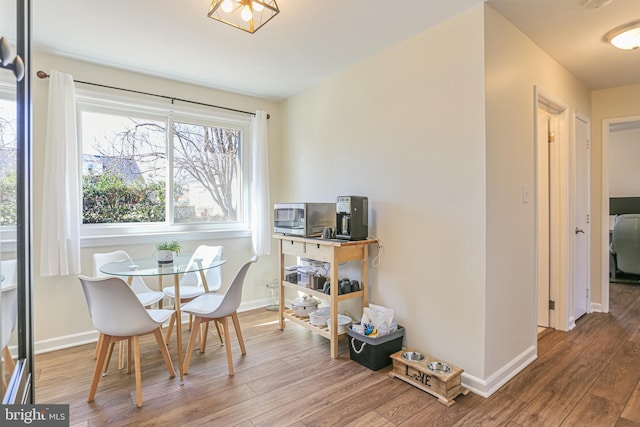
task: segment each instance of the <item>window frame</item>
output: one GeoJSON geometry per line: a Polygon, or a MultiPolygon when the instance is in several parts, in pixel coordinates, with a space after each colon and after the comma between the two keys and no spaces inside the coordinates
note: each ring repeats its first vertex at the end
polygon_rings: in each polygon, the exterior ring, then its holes
{"type": "MultiPolygon", "coordinates": [[[[76,104],[79,178],[82,179],[83,162],[82,113],[86,111],[145,118],[164,121],[167,125],[166,145],[167,151],[166,211],[168,218],[162,223],[80,224],[81,245],[85,247],[113,244],[122,244],[122,238],[126,238],[128,243],[155,243],[160,235],[164,239],[177,238],[183,240],[197,240],[211,238],[212,233],[218,238],[250,236],[250,207],[249,202],[251,175],[251,118],[250,114],[222,111],[217,111],[213,107],[199,106],[162,102],[142,98],[118,95],[93,89],[76,88],[76,104]],[[227,127],[241,130],[240,153],[241,182],[240,187],[242,194],[239,200],[239,218],[237,222],[219,223],[198,223],[182,224],[173,222],[173,121],[217,127],[227,127]]],[[[80,200],[82,201],[82,183],[80,182],[80,200]]],[[[82,219],[82,205],[80,215],[82,219]]]]}

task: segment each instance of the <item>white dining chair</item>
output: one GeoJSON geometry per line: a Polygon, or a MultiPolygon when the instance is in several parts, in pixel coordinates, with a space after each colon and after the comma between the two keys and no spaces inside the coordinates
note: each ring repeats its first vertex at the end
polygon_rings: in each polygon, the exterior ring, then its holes
{"type": "MultiPolygon", "coordinates": [[[[180,298],[180,305],[190,301],[206,292],[215,292],[219,291],[222,285],[222,274],[220,266],[215,268],[210,268],[204,271],[194,271],[186,273],[180,278],[179,286],[180,298]],[[207,288],[206,290],[202,279],[204,273],[207,288]]],[[[208,266],[218,259],[222,258],[223,252],[223,246],[218,246],[200,245],[193,254],[186,268],[187,271],[192,268],[194,264],[201,263],[202,266],[208,266]]],[[[175,305],[175,286],[168,286],[163,288],[164,294],[174,300],[175,305]]],[[[172,319],[167,329],[165,340],[169,342],[175,323],[175,319],[172,319]]],[[[218,333],[222,342],[221,332],[218,328],[218,333]]],[[[190,316],[190,330],[192,326],[192,319],[190,316]]]]}
{"type": "MultiPolygon", "coordinates": [[[[17,320],[17,306],[16,263],[15,259],[0,261],[0,273],[4,278],[0,284],[1,298],[0,314],[2,317],[1,321],[0,340],[0,347],[2,350],[2,356],[7,376],[11,375],[15,367],[15,364],[9,350],[8,346],[12,333],[16,326],[17,320]]],[[[2,381],[2,392],[3,396],[7,386],[5,376],[1,371],[2,381]]]]}
{"type": "MultiPolygon", "coordinates": [[[[131,281],[131,287],[142,305],[145,307],[150,307],[157,302],[162,309],[162,301],[164,297],[164,293],[160,291],[154,291],[147,286],[142,277],[134,276],[131,281]]],[[[120,262],[127,261],[133,263],[133,261],[126,251],[121,250],[105,253],[93,253],[93,277],[108,277],[109,275],[100,271],[100,268],[104,265],[113,262],[120,262]]],[[[118,368],[122,369],[124,362],[124,352],[125,350],[124,341],[120,343],[119,352],[119,359],[118,368]]],[[[113,350],[113,345],[109,350],[108,356],[104,368],[104,375],[106,375],[108,366],[113,350]]],[[[96,347],[96,356],[97,358],[103,344],[100,338],[96,347]]]]}
{"type": "Polygon", "coordinates": [[[137,406],[142,407],[141,366],[139,343],[139,337],[148,334],[153,334],[168,370],[171,378],[175,378],[175,371],[165,343],[161,328],[163,323],[171,317],[173,310],[163,309],[147,309],[142,306],[132,289],[123,279],[116,277],[95,278],[79,275],[78,277],[82,285],[91,318],[95,327],[102,337],[103,342],[96,363],[88,398],[88,403],[94,400],[103,367],[107,357],[108,349],[114,341],[130,340],[133,348],[135,372],[137,406]]]}
{"type": "Polygon", "coordinates": [[[251,264],[256,262],[258,258],[254,256],[248,261],[242,265],[235,275],[226,293],[222,294],[209,293],[199,296],[182,307],[183,312],[193,315],[194,321],[183,365],[183,371],[187,373],[197,337],[200,336],[200,350],[204,353],[206,346],[206,332],[200,335],[199,328],[201,324],[209,324],[212,320],[222,325],[228,363],[229,375],[233,377],[234,373],[229,334],[228,317],[232,319],[241,350],[242,355],[246,355],[246,351],[237,314],[237,310],[241,302],[243,284],[247,272],[251,264]]]}
{"type": "MultiPolygon", "coordinates": [[[[142,304],[143,306],[148,307],[156,303],[161,302],[165,294],[160,291],[154,291],[147,286],[141,276],[133,276],[131,283],[131,287],[142,304]]],[[[93,253],[93,277],[106,277],[110,275],[101,272],[99,268],[108,263],[114,262],[129,261],[133,264],[132,260],[128,253],[122,250],[106,253],[93,253]]]]}

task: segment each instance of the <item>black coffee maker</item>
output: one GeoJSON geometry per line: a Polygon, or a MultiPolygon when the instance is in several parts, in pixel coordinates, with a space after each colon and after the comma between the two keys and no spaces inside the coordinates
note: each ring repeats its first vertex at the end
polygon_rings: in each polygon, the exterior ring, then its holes
{"type": "Polygon", "coordinates": [[[368,198],[363,196],[338,196],[336,206],[336,238],[344,240],[363,240],[368,238],[368,198]]]}

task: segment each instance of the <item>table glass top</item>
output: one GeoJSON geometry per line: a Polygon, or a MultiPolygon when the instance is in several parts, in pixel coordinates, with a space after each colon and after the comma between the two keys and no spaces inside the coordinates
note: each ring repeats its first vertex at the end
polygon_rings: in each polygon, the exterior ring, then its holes
{"type": "Polygon", "coordinates": [[[190,272],[196,272],[213,268],[218,267],[226,263],[226,259],[222,258],[215,259],[211,264],[205,265],[198,261],[188,264],[191,259],[191,255],[184,255],[175,257],[173,263],[159,264],[156,257],[144,257],[116,262],[108,263],[100,267],[101,272],[109,275],[120,276],[155,276],[175,274],[182,274],[190,272]]]}

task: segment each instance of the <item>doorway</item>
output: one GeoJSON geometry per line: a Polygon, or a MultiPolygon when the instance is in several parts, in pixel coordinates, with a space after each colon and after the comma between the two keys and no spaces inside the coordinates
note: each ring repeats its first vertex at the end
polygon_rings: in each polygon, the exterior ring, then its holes
{"type": "Polygon", "coordinates": [[[562,178],[566,169],[566,155],[562,156],[567,146],[567,137],[562,124],[566,108],[551,100],[538,94],[537,101],[537,202],[537,253],[538,257],[537,276],[537,287],[538,327],[558,328],[556,313],[563,273],[562,255],[563,251],[562,226],[563,202],[563,185],[567,184],[562,178]]]}
{"type": "Polygon", "coordinates": [[[604,313],[609,313],[609,274],[610,270],[609,247],[609,234],[612,226],[609,201],[615,194],[610,194],[610,176],[611,172],[610,162],[611,136],[612,132],[618,129],[640,128],[640,116],[628,116],[612,119],[605,119],[602,123],[602,198],[601,206],[602,206],[601,216],[602,218],[601,227],[601,304],[598,310],[604,313]]]}
{"type": "Polygon", "coordinates": [[[543,105],[539,105],[537,111],[537,157],[538,161],[537,174],[537,228],[538,232],[537,243],[537,257],[538,261],[537,276],[537,293],[538,297],[537,310],[537,326],[544,328],[552,325],[549,307],[551,282],[551,262],[550,247],[551,243],[550,222],[551,203],[550,196],[550,144],[552,121],[553,115],[546,110],[543,105]]]}
{"type": "Polygon", "coordinates": [[[536,114],[535,112],[536,172],[536,258],[537,325],[566,331],[574,327],[574,266],[574,228],[575,178],[572,174],[575,158],[571,135],[570,118],[568,108],[535,88],[536,114]]]}

